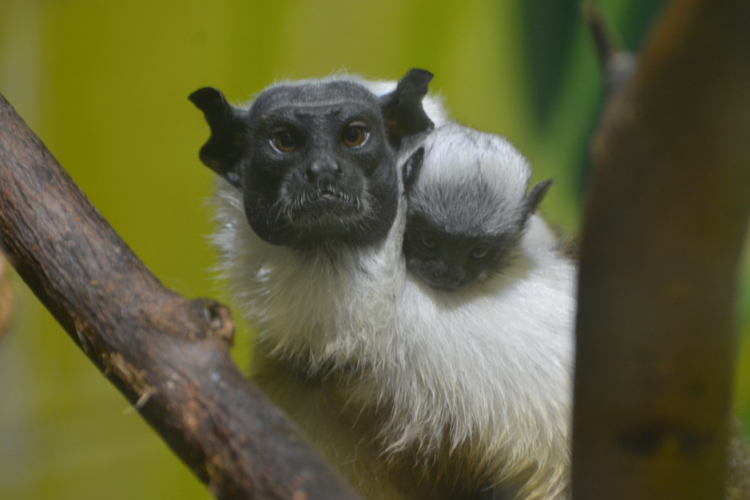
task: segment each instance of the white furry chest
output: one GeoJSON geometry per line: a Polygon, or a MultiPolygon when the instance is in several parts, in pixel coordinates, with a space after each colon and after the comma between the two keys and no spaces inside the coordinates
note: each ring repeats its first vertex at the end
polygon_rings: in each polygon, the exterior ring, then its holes
{"type": "Polygon", "coordinates": [[[356,255],[348,254],[336,256],[337,262],[332,262],[327,256],[301,257],[286,249],[277,249],[277,253],[288,252],[286,256],[277,255],[259,270],[254,281],[255,306],[252,317],[260,331],[260,340],[272,344],[277,351],[293,354],[307,353],[313,366],[318,362],[334,362],[349,363],[359,361],[372,343],[394,329],[396,318],[394,312],[401,293],[399,274],[403,274],[402,266],[394,262],[386,262],[376,249],[356,255]]]}
{"type": "Polygon", "coordinates": [[[373,343],[392,332],[396,321],[396,305],[402,293],[405,273],[399,236],[389,238],[382,244],[360,249],[342,248],[311,253],[270,245],[257,237],[245,220],[239,192],[221,182],[217,191],[217,219],[221,223],[215,239],[221,252],[220,267],[245,315],[259,331],[259,340],[280,354],[311,357],[306,360],[313,366],[326,362],[360,362],[373,343]]]}

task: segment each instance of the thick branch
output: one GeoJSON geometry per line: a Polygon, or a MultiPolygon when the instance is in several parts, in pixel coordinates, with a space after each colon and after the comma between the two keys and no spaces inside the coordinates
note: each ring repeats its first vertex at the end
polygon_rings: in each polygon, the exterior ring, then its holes
{"type": "Polygon", "coordinates": [[[6,101],[0,95],[0,239],[20,275],[92,361],[116,385],[180,457],[219,499],[350,499],[355,497],[304,443],[300,435],[264,397],[245,381],[227,354],[234,328],[228,310],[206,298],[190,301],[164,288],[109,226],[6,101]]]}
{"type": "Polygon", "coordinates": [[[575,499],[722,499],[733,362],[733,313],[739,257],[750,209],[750,3],[743,0],[677,0],[670,6],[645,52],[633,80],[611,102],[593,150],[596,168],[587,207],[581,251],[575,407],[573,488],[575,499]]]}

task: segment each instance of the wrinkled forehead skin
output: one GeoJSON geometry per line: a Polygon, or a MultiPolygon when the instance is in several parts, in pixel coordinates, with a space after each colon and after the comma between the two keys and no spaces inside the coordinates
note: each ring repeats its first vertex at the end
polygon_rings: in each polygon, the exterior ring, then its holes
{"type": "Polygon", "coordinates": [[[309,81],[296,84],[282,85],[274,87],[263,92],[255,99],[251,108],[251,115],[264,114],[291,107],[298,108],[303,107],[320,108],[351,105],[367,107],[371,109],[378,109],[380,105],[378,98],[371,92],[359,84],[348,81],[309,81]]]}

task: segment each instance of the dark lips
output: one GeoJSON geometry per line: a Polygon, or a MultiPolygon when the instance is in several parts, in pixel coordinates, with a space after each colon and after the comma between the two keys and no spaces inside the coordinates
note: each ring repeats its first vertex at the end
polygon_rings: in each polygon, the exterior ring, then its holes
{"type": "Polygon", "coordinates": [[[359,218],[359,205],[354,196],[349,195],[333,186],[320,186],[310,192],[298,203],[294,203],[295,207],[291,215],[291,222],[295,225],[309,225],[330,224],[332,220],[342,222],[351,218],[359,218]]]}

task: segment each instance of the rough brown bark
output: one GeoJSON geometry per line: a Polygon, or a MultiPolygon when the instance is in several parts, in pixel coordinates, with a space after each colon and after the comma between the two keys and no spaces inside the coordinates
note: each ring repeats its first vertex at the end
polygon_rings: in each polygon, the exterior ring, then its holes
{"type": "Polygon", "coordinates": [[[719,499],[724,497],[725,455],[734,359],[734,311],[739,261],[750,205],[750,1],[678,0],[670,6],[643,54],[633,80],[613,97],[593,148],[595,168],[584,223],[581,254],[573,441],[573,487],[575,499],[719,499]]]}
{"type": "Polygon", "coordinates": [[[188,300],[163,287],[110,227],[6,101],[0,95],[0,239],[18,273],[91,360],[130,401],[176,453],[219,499],[260,499],[323,500],[356,498],[349,488],[340,481],[305,444],[297,430],[253,387],[246,382],[228,355],[234,328],[228,309],[208,299],[188,300]]]}

